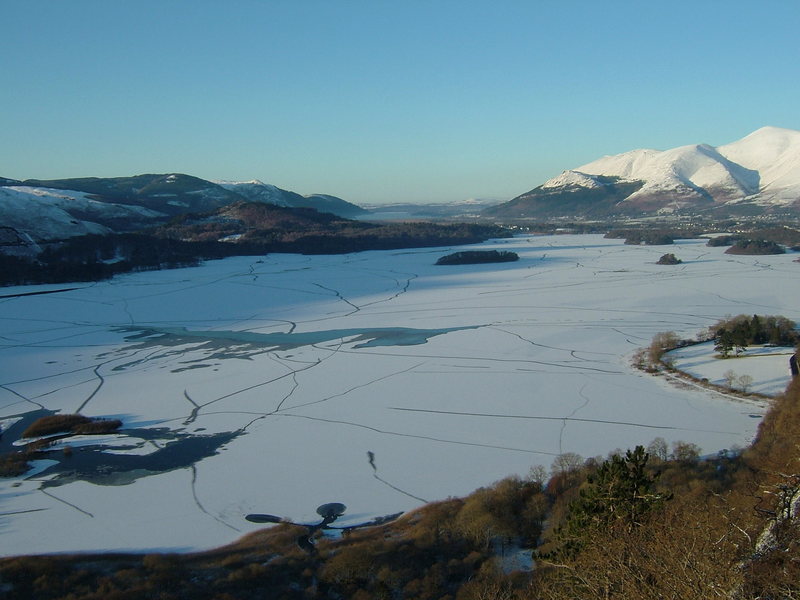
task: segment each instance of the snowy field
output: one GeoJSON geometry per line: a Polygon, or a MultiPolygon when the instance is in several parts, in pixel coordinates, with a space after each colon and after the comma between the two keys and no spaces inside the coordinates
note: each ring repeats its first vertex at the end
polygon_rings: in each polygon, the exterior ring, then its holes
{"type": "MultiPolygon", "coordinates": [[[[7,432],[0,442],[10,444],[12,428],[47,410],[122,419],[124,429],[117,435],[69,440],[71,455],[58,447],[23,478],[0,480],[0,552],[4,555],[85,550],[188,551],[219,546],[259,527],[243,519],[248,512],[268,513],[298,521],[316,521],[315,507],[331,501],[348,505],[342,525],[414,508],[423,502],[463,495],[510,474],[526,475],[533,464],[548,467],[560,452],[575,452],[587,457],[648,443],[655,437],[696,443],[707,453],[750,443],[766,406],[644,375],[629,366],[630,356],[658,332],[671,330],[686,338],[728,314],[782,314],[796,321],[800,282],[793,256],[729,256],[697,239],[666,247],[629,246],[597,236],[563,235],[494,241],[482,246],[518,252],[519,262],[476,266],[434,266],[435,259],[457,248],[372,252],[334,256],[275,255],[233,258],[196,268],[133,274],[60,292],[0,299],[0,418],[7,432]],[[654,264],[665,251],[674,252],[684,264],[664,267],[654,264]]],[[[0,289],[1,296],[49,289],[40,287],[0,289]]]]}
{"type": "Polygon", "coordinates": [[[719,386],[731,387],[739,392],[742,388],[741,378],[748,378],[745,391],[774,397],[786,389],[789,360],[795,348],[781,347],[757,346],[749,347],[737,356],[733,354],[727,359],[721,359],[714,349],[714,342],[708,342],[671,351],[664,356],[671,359],[674,367],[699,379],[707,379],[709,383],[719,386]]]}

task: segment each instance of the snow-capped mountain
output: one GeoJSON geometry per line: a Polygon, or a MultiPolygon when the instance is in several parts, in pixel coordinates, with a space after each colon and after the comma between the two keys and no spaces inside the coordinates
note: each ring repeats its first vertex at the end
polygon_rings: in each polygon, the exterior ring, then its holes
{"type": "Polygon", "coordinates": [[[694,214],[733,215],[775,213],[797,214],[800,204],[800,131],[770,127],[764,127],[736,142],[714,148],[708,144],[688,145],[664,151],[641,149],[602,158],[563,173],[531,191],[486,212],[500,216],[538,217],[549,216],[597,216],[656,214],[694,214]]]}
{"type": "Polygon", "coordinates": [[[261,202],[286,207],[306,207],[343,216],[358,214],[364,210],[337,197],[324,195],[304,196],[257,181],[241,183],[229,182],[217,183],[186,175],[169,174],[111,178],[82,178],[55,180],[16,180],[0,177],[0,228],[4,229],[0,241],[0,251],[25,254],[27,245],[32,249],[39,242],[90,234],[103,234],[116,231],[131,231],[162,223],[175,215],[212,211],[236,202],[261,202]]]}
{"type": "Polygon", "coordinates": [[[719,151],[730,160],[758,173],[760,178],[758,195],[761,203],[789,204],[798,202],[800,186],[800,131],[768,127],[764,127],[736,142],[719,147],[719,151]]]}

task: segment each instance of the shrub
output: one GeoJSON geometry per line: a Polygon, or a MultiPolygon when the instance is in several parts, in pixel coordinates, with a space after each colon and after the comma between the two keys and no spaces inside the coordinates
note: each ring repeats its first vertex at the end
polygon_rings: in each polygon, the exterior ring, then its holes
{"type": "Polygon", "coordinates": [[[661,360],[664,354],[668,351],[677,348],[680,343],[679,337],[673,332],[660,332],[655,335],[648,349],[648,356],[651,366],[656,366],[661,360]]]}
{"type": "Polygon", "coordinates": [[[36,420],[23,432],[21,437],[26,438],[36,437],[54,434],[71,432],[74,427],[90,422],[90,418],[77,414],[69,414],[65,415],[53,415],[42,417],[36,420]]]}
{"type": "Polygon", "coordinates": [[[0,477],[14,477],[22,475],[29,470],[30,466],[27,461],[29,457],[27,453],[19,452],[13,452],[1,455],[0,456],[0,477]]]}
{"type": "Polygon", "coordinates": [[[21,437],[26,438],[38,437],[60,433],[89,434],[96,434],[109,433],[117,430],[123,423],[117,419],[94,419],[78,414],[68,414],[64,415],[49,415],[36,420],[23,432],[21,437]]]}
{"type": "Polygon", "coordinates": [[[683,441],[675,441],[672,445],[672,451],[671,458],[679,462],[686,463],[692,463],[697,461],[700,455],[701,448],[695,444],[683,441]]]}
{"type": "Polygon", "coordinates": [[[73,431],[76,434],[96,435],[97,434],[112,433],[121,427],[122,421],[118,419],[98,419],[76,426],[73,431]]]}

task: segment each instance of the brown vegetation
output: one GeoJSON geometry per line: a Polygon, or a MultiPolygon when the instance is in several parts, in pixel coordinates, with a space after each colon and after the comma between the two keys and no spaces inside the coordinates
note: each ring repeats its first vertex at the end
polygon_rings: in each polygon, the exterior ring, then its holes
{"type": "MultiPolygon", "coordinates": [[[[17,477],[22,475],[30,469],[29,461],[33,460],[39,457],[41,453],[51,447],[55,440],[75,435],[93,435],[111,433],[119,429],[123,423],[117,419],[109,419],[91,418],[77,414],[66,414],[64,415],[50,415],[39,418],[23,431],[20,437],[24,439],[37,438],[27,443],[20,449],[0,454],[0,477],[17,477]]],[[[65,446],[63,450],[65,456],[69,456],[73,453],[71,447],[65,446]]]]}
{"type": "Polygon", "coordinates": [[[36,420],[22,433],[21,438],[28,438],[44,436],[61,433],[84,434],[101,434],[114,432],[121,427],[122,423],[119,419],[103,419],[91,418],[77,414],[65,414],[63,415],[49,415],[36,420]]]}
{"type": "Polygon", "coordinates": [[[20,451],[7,453],[0,455],[0,477],[16,477],[21,475],[28,471],[30,467],[28,463],[30,459],[29,453],[20,451]]]}

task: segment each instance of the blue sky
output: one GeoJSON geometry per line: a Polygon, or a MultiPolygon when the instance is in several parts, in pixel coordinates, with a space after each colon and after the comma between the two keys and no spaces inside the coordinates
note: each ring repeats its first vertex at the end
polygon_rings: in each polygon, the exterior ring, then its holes
{"type": "Polygon", "coordinates": [[[283,0],[0,0],[3,33],[0,39],[0,176],[23,179],[181,172],[209,179],[260,180],[302,193],[330,193],[356,203],[450,201],[473,197],[507,199],[529,190],[562,171],[604,156],[644,147],[661,149],[701,142],[718,145],[734,141],[764,125],[800,129],[800,3],[796,0],[551,1],[283,0]]]}

